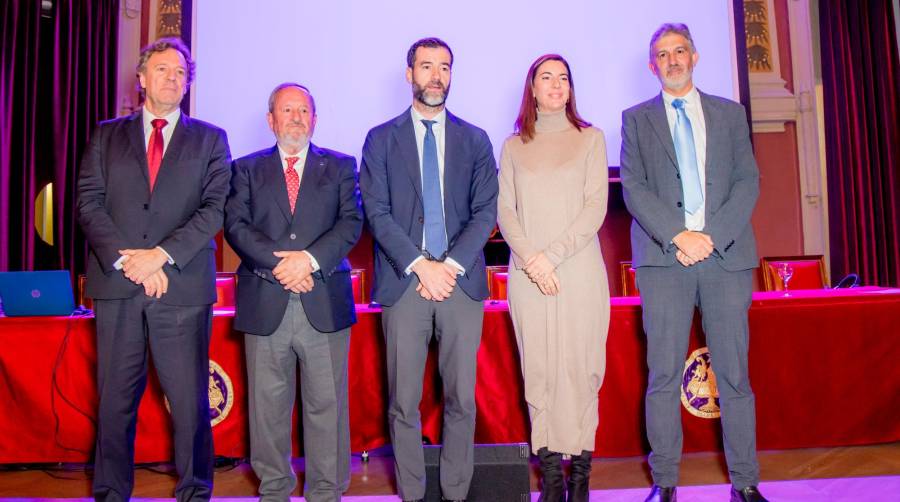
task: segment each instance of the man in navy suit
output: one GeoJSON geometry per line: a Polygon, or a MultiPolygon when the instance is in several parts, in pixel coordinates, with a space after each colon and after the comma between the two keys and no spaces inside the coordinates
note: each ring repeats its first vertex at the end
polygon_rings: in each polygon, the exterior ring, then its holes
{"type": "Polygon", "coordinates": [[[175,491],[178,501],[209,500],[212,491],[213,453],[207,389],[209,377],[208,349],[212,318],[211,305],[216,301],[214,235],[221,229],[230,176],[230,156],[225,131],[181,113],[179,106],[195,72],[189,49],[178,39],[161,39],[142,50],[137,70],[146,99],[142,110],[133,115],[101,123],[93,135],[82,162],[77,188],[79,220],[91,249],[88,263],[86,295],[93,298],[96,312],[99,401],[93,492],[97,500],[116,501],[129,499],[133,488],[134,442],[137,410],[146,382],[148,348],[170,408],[174,427],[174,461],[180,478],[175,491]]]}
{"type": "Polygon", "coordinates": [[[701,308],[703,325],[718,386],[725,452],[732,483],[731,500],[735,502],[765,501],[757,489],[759,478],[755,438],[755,402],[748,375],[748,310],[751,300],[753,268],[757,265],[756,246],[750,220],[759,192],[757,167],[750,142],[746,113],[738,103],[697,91],[692,82],[692,72],[699,59],[688,27],[682,24],[664,24],[651,37],[649,68],[662,84],[662,94],[623,112],[621,171],[625,202],[634,219],[631,229],[633,264],[642,301],[649,373],[646,401],[647,434],[652,450],[649,461],[654,484],[647,501],[675,501],[682,442],[680,406],[680,385],[695,306],[701,308]]]}
{"type": "Polygon", "coordinates": [[[476,409],[474,397],[476,358],[480,343],[483,315],[483,301],[488,294],[482,249],[496,223],[496,200],[498,189],[495,160],[487,133],[449,113],[444,106],[450,86],[453,55],[448,45],[437,37],[416,41],[408,50],[406,77],[412,88],[412,106],[395,118],[370,130],[364,143],[360,181],[366,216],[376,242],[374,299],[383,306],[383,325],[386,341],[390,405],[388,417],[394,451],[396,476],[402,500],[421,500],[425,493],[425,472],[419,406],[429,342],[434,335],[439,343],[439,365],[444,391],[443,445],[440,463],[440,481],[443,498],[450,500],[465,500],[473,471],[473,446],[476,409]]]}
{"type": "Polygon", "coordinates": [[[316,121],[315,101],[307,88],[293,82],[278,85],[270,94],[267,121],[276,138],[276,145],[234,161],[231,192],[226,205],[225,237],[242,259],[238,272],[235,329],[245,332],[249,390],[251,463],[260,481],[259,493],[262,500],[287,501],[297,483],[291,467],[291,424],[296,382],[296,367],[299,359],[305,458],[305,499],[314,502],[338,501],[349,485],[350,444],[347,367],[350,327],[356,321],[349,265],[346,256],[360,236],[362,226],[355,158],[310,144],[316,121]]]}

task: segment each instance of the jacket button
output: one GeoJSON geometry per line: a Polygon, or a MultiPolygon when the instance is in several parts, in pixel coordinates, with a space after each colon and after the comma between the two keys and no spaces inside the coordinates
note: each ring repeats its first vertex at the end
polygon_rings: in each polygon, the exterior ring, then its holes
{"type": "Polygon", "coordinates": [[[292,233],[293,234],[290,234],[289,238],[292,240],[296,240],[296,234],[292,233]]]}
{"type": "Polygon", "coordinates": [[[424,223],[424,218],[420,216],[418,219],[419,223],[424,223]]]}
{"type": "Polygon", "coordinates": [[[143,204],[143,208],[144,210],[148,210],[149,208],[149,204],[143,204]]]}
{"type": "Polygon", "coordinates": [[[677,204],[676,204],[678,208],[681,208],[682,206],[682,202],[677,202],[677,204]]]}
{"type": "Polygon", "coordinates": [[[147,234],[143,234],[143,239],[147,239],[148,237],[148,235],[147,234]]]}
{"type": "Polygon", "coordinates": [[[680,173],[677,173],[676,176],[677,179],[681,179],[680,173]]]}

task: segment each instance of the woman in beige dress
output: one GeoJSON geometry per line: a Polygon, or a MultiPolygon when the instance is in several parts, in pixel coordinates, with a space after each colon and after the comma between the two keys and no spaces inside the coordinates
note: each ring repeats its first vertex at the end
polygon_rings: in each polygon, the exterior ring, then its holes
{"type": "Polygon", "coordinates": [[[508,301],[517,339],[532,430],[531,448],[540,460],[542,480],[541,501],[552,502],[563,501],[568,490],[568,501],[587,501],[592,453],[598,421],[598,393],[605,372],[605,349],[609,319],[609,290],[598,235],[607,208],[608,170],[604,133],[581,118],[577,112],[572,75],[567,61],[559,55],[551,54],[539,57],[529,69],[515,131],[502,146],[498,208],[499,227],[511,251],[508,281],[508,301]],[[561,454],[572,455],[571,472],[567,487],[563,480],[561,454]]]}

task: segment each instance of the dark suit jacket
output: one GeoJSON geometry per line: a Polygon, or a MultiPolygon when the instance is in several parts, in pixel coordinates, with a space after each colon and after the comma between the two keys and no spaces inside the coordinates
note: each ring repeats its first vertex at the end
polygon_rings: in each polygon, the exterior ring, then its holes
{"type": "Polygon", "coordinates": [[[175,261],[174,265],[163,265],[169,280],[168,291],[160,301],[174,305],[201,305],[215,303],[215,234],[221,229],[230,176],[230,155],[225,131],[182,113],[166,149],[152,194],[149,189],[147,159],[141,111],[130,116],[101,123],[95,131],[83,157],[77,187],[79,220],[91,249],[88,261],[86,295],[95,299],[118,299],[129,298],[143,292],[143,287],[132,282],[112,266],[119,259],[119,249],[163,247],[175,261]]]}
{"type": "MultiPolygon", "coordinates": [[[[367,220],[376,242],[374,299],[384,305],[391,305],[399,299],[412,279],[404,273],[407,266],[422,253],[424,214],[418,151],[410,109],[399,116],[370,130],[364,143],[360,183],[367,220]]],[[[498,185],[495,159],[489,138],[484,131],[456,117],[448,111],[446,115],[444,173],[444,209],[448,243],[448,256],[465,268],[466,273],[457,279],[459,286],[471,299],[482,300],[488,296],[483,248],[496,223],[498,185]]]]}
{"type": "Polygon", "coordinates": [[[363,226],[356,177],[356,162],[354,157],[310,145],[304,168],[294,214],[291,214],[283,168],[277,146],[251,154],[234,162],[231,192],[226,205],[225,236],[242,260],[238,273],[236,317],[234,323],[236,330],[258,335],[268,335],[276,330],[286,311],[290,294],[274,277],[272,271],[281,259],[272,254],[280,250],[307,250],[318,262],[320,269],[313,276],[315,284],[311,292],[300,295],[308,321],[320,332],[334,332],[348,327],[356,321],[349,264],[346,256],[359,238],[363,226]]]}
{"type": "MultiPolygon", "coordinates": [[[[634,219],[631,229],[633,267],[674,265],[676,247],[670,241],[686,227],[682,205],[683,193],[674,146],[666,116],[662,94],[622,112],[621,176],[625,202],[634,219]]],[[[715,246],[713,257],[724,269],[733,271],[754,268],[758,263],[755,240],[750,220],[759,191],[758,171],[751,146],[745,110],[739,103],[700,92],[706,130],[705,233],[711,236],[715,246]]]]}

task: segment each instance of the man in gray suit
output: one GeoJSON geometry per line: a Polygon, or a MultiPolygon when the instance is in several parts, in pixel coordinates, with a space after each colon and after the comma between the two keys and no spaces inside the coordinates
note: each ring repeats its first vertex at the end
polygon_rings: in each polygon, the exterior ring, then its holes
{"type": "Polygon", "coordinates": [[[725,451],[732,483],[731,502],[765,501],[757,488],[759,476],[755,442],[755,403],[748,376],[748,313],[752,288],[752,270],[758,262],[750,219],[758,194],[758,171],[750,142],[745,110],[738,103],[699,92],[692,83],[692,71],[699,58],[687,25],[665,23],[651,37],[649,67],[662,83],[662,94],[623,112],[621,171],[625,202],[634,219],[631,229],[633,264],[642,299],[644,328],[647,334],[649,378],[646,399],[647,432],[652,451],[649,459],[654,485],[646,501],[675,501],[682,442],[679,388],[695,306],[701,308],[704,329],[718,383],[725,451]]]}
{"type": "Polygon", "coordinates": [[[347,366],[350,326],[356,321],[347,255],[361,234],[362,222],[354,158],[310,143],[317,117],[314,98],[306,87],[290,82],[278,85],[269,96],[267,120],[277,144],[234,161],[230,194],[225,209],[225,236],[241,258],[234,327],[245,334],[249,397],[251,464],[260,481],[260,498],[266,502],[287,501],[296,485],[296,477],[291,468],[291,420],[296,392],[296,370],[299,360],[305,459],[306,501],[335,502],[349,486],[350,451],[347,366]]]}

